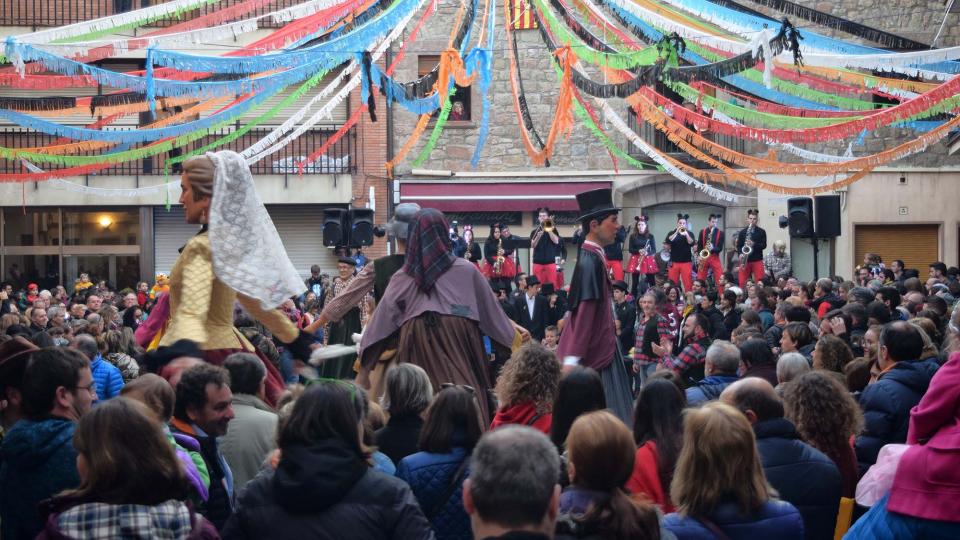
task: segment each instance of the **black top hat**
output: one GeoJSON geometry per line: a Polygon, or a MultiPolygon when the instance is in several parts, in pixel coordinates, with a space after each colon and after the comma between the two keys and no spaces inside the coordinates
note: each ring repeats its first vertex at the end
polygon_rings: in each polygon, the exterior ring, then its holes
{"type": "Polygon", "coordinates": [[[578,221],[583,221],[608,215],[617,213],[621,210],[613,205],[611,188],[601,188],[580,193],[576,195],[580,213],[578,221]]]}
{"type": "Polygon", "coordinates": [[[549,296],[556,293],[555,288],[553,283],[547,283],[542,285],[540,293],[545,296],[549,296]]]}
{"type": "Polygon", "coordinates": [[[619,289],[624,292],[629,292],[629,288],[627,284],[622,280],[617,280],[612,283],[612,287],[616,289],[619,289]]]}
{"type": "Polygon", "coordinates": [[[526,282],[526,286],[528,287],[541,284],[540,280],[538,279],[536,275],[531,275],[527,277],[526,282]]]}

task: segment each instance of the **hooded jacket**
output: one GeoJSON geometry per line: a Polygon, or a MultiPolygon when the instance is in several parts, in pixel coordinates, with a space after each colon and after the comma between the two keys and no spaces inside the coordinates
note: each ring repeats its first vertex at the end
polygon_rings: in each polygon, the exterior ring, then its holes
{"type": "MultiPolygon", "coordinates": [[[[758,539],[801,540],[804,536],[804,526],[802,517],[794,506],[786,502],[771,499],[764,503],[754,512],[748,515],[743,514],[736,503],[732,502],[719,503],[708,519],[732,539],[758,539]]],[[[664,517],[661,525],[681,540],[717,540],[717,536],[701,521],[690,516],[682,516],[676,513],[671,513],[664,517]]]]}
{"type": "Polygon", "coordinates": [[[820,451],[801,440],[793,424],[785,418],[776,418],[756,423],[753,427],[766,478],[778,492],[781,499],[794,505],[803,516],[805,536],[808,540],[831,538],[834,532],[841,494],[841,474],[834,462],[820,451]]]}
{"type": "Polygon", "coordinates": [[[277,468],[260,475],[249,483],[239,499],[236,511],[221,532],[223,539],[274,539],[307,538],[320,540],[362,538],[366,540],[387,539],[434,539],[434,534],[408,485],[401,480],[373,470],[344,441],[326,440],[311,446],[294,445],[283,449],[277,468]]]}
{"type": "Polygon", "coordinates": [[[537,413],[535,405],[530,402],[519,403],[506,408],[502,408],[498,410],[491,424],[491,430],[503,425],[511,424],[531,427],[549,435],[552,423],[552,412],[542,413],[544,414],[537,413]]]}
{"type": "Polygon", "coordinates": [[[23,420],[16,423],[3,439],[2,452],[3,465],[0,469],[0,537],[6,540],[33,539],[44,526],[38,507],[40,502],[53,496],[61,491],[79,486],[80,480],[76,467],[76,453],[72,441],[76,425],[73,421],[61,418],[53,417],[39,421],[23,420]]]}
{"type": "Polygon", "coordinates": [[[723,390],[728,386],[740,378],[735,375],[718,374],[705,377],[695,385],[685,389],[688,406],[692,407],[700,405],[708,401],[718,399],[723,390]]]}
{"type": "Polygon", "coordinates": [[[884,445],[894,443],[904,443],[907,438],[911,409],[918,404],[925,393],[939,365],[933,358],[925,360],[901,361],[880,376],[879,380],[865,389],[860,397],[860,405],[864,412],[864,430],[855,440],[855,449],[861,473],[875,463],[880,450],[884,445]]]}

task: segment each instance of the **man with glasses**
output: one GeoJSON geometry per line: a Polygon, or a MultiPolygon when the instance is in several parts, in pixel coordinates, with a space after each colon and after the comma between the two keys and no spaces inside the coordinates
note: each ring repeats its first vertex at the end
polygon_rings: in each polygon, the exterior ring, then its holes
{"type": "Polygon", "coordinates": [[[5,539],[34,538],[44,526],[39,511],[39,503],[66,489],[76,488],[80,483],[76,462],[77,456],[72,441],[77,422],[89,411],[97,399],[96,388],[89,362],[85,356],[76,350],[51,347],[31,353],[23,378],[21,393],[24,418],[15,424],[5,436],[2,446],[3,463],[0,469],[0,536],[5,539]]]}

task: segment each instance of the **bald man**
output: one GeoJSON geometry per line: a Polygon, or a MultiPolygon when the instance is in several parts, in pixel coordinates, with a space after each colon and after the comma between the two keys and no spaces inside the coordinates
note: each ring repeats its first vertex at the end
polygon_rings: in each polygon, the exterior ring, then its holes
{"type": "Polygon", "coordinates": [[[720,400],[742,411],[753,427],[766,478],[779,493],[781,498],[797,507],[804,519],[805,538],[810,540],[830,537],[834,530],[841,492],[841,478],[839,470],[832,460],[816,449],[801,440],[792,422],[784,417],[784,408],[772,385],[766,380],[754,377],[749,377],[730,384],[721,394],[720,400]]]}

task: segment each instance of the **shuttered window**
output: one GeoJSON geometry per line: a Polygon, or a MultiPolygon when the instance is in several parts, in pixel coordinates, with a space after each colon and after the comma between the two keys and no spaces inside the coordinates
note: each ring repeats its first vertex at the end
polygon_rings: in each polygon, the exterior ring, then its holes
{"type": "Polygon", "coordinates": [[[940,260],[939,247],[939,225],[855,225],[855,265],[862,264],[865,253],[876,253],[880,255],[885,265],[889,266],[890,262],[895,259],[903,260],[906,268],[920,269],[921,276],[926,276],[926,270],[931,263],[940,260]]]}
{"type": "MultiPolygon", "coordinates": [[[[322,245],[322,225],[323,205],[285,205],[283,206],[269,206],[268,210],[289,257],[299,274],[305,278],[310,275],[310,265],[319,264],[324,272],[333,274],[336,269],[336,261],[331,250],[322,245]]],[[[178,250],[198,231],[198,226],[185,223],[182,206],[174,206],[168,211],[162,207],[156,207],[154,211],[155,249],[155,272],[164,272],[169,274],[179,254],[178,250]]]]}

